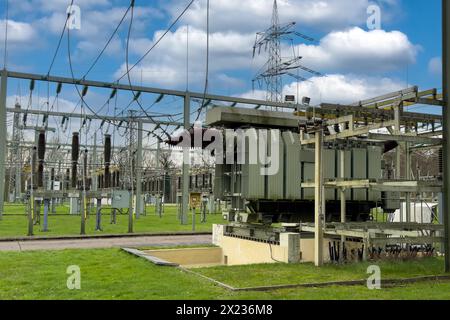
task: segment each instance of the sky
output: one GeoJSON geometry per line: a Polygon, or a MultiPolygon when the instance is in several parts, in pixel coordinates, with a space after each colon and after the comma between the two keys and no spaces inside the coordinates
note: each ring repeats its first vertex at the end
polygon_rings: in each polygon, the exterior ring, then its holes
{"type": "MultiPolygon", "coordinates": [[[[323,76],[314,76],[304,72],[299,73],[308,81],[301,81],[288,77],[283,77],[283,93],[310,97],[312,102],[349,103],[416,85],[422,89],[441,88],[442,69],[441,56],[441,0],[406,0],[278,0],[280,23],[296,22],[295,30],[316,39],[311,42],[300,39],[282,42],[282,56],[287,59],[297,52],[306,66],[320,72],[323,76]],[[368,29],[369,5],[377,5],[381,11],[381,28],[376,30],[368,29]]],[[[271,20],[273,0],[210,0],[210,48],[208,93],[259,98],[265,98],[265,88],[251,83],[267,59],[268,53],[263,48],[260,54],[252,56],[256,33],[268,28],[271,20]]],[[[206,72],[206,0],[196,0],[191,7],[148,56],[131,73],[131,82],[155,87],[203,92],[206,72]]],[[[47,74],[66,20],[66,12],[71,0],[21,0],[9,1],[8,38],[6,67],[10,70],[43,74],[47,74]]],[[[74,4],[80,7],[80,29],[69,30],[70,38],[66,32],[50,74],[70,77],[69,50],[75,77],[83,77],[127,10],[130,2],[125,0],[75,0],[74,4]]],[[[129,64],[134,65],[184,9],[190,0],[136,0],[129,44],[129,64]]],[[[86,79],[115,82],[126,70],[126,47],[131,18],[130,11],[107,49],[86,79]]],[[[10,81],[8,88],[9,106],[15,102],[40,108],[55,97],[55,87],[39,82],[30,100],[29,83],[22,81],[10,81]]],[[[180,118],[181,104],[176,98],[166,98],[153,106],[156,96],[146,95],[141,98],[142,104],[156,114],[171,114],[173,119],[180,118]]],[[[74,87],[65,86],[57,101],[58,110],[79,111],[79,96],[74,87]]],[[[86,100],[96,111],[104,106],[110,91],[90,89],[86,100]]],[[[6,17],[6,0],[0,0],[0,63],[3,63],[6,17]]],[[[116,114],[126,108],[132,97],[122,93],[113,106],[107,104],[102,113],[116,114]]],[[[121,83],[129,81],[126,76],[121,83]]]]}

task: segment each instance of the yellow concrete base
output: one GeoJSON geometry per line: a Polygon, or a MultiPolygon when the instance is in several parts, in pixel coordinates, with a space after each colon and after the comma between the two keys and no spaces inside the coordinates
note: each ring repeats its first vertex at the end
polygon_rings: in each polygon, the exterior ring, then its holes
{"type": "Polygon", "coordinates": [[[188,248],[186,249],[155,250],[151,250],[143,251],[147,254],[169,262],[175,263],[185,267],[201,267],[223,265],[223,254],[221,248],[188,248]]]}

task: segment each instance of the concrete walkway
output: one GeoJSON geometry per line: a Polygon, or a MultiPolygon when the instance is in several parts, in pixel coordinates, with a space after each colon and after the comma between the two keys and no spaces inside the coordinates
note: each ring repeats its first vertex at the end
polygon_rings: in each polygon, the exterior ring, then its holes
{"type": "Polygon", "coordinates": [[[132,237],[111,238],[91,239],[57,240],[44,240],[22,241],[14,241],[0,242],[0,251],[23,251],[46,250],[82,249],[113,248],[117,248],[126,247],[130,248],[156,246],[170,246],[193,245],[203,245],[212,243],[212,235],[171,235],[169,236],[154,236],[132,237]]]}

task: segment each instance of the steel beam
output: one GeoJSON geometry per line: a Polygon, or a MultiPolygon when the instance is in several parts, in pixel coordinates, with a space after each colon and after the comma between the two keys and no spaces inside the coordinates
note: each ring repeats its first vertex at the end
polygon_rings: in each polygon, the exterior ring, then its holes
{"type": "Polygon", "coordinates": [[[444,103],[443,114],[443,137],[444,143],[443,148],[444,176],[443,180],[444,184],[443,197],[443,204],[444,212],[443,214],[445,230],[445,238],[444,242],[445,254],[445,271],[450,273],[450,160],[449,156],[450,150],[450,112],[449,108],[450,96],[450,81],[449,77],[450,71],[450,23],[449,19],[450,13],[450,5],[448,0],[442,0],[442,16],[443,26],[442,30],[443,36],[443,96],[444,103]]]}
{"type": "Polygon", "coordinates": [[[161,94],[169,96],[175,96],[183,98],[187,96],[192,98],[203,99],[214,101],[219,101],[242,104],[255,105],[259,105],[289,109],[296,109],[297,106],[294,104],[274,102],[269,101],[226,96],[201,93],[154,88],[141,86],[133,86],[116,83],[112,83],[97,81],[93,81],[81,79],[75,79],[62,77],[41,75],[26,73],[8,71],[7,75],[12,78],[30,80],[68,84],[100,88],[109,89],[114,89],[134,92],[138,92],[156,94],[161,94]]]}
{"type": "MultiPolygon", "coordinates": [[[[37,115],[44,115],[58,117],[62,117],[79,118],[93,120],[104,120],[120,122],[120,121],[127,122],[130,120],[130,117],[119,117],[104,115],[98,115],[88,114],[84,115],[76,113],[69,114],[65,112],[61,112],[40,110],[29,110],[10,108],[6,108],[7,112],[12,113],[26,114],[37,115]]],[[[138,118],[145,124],[156,124],[167,125],[180,126],[184,124],[180,122],[166,121],[154,121],[147,118],[141,117],[143,118],[138,118]]],[[[35,128],[29,127],[33,130],[35,128]]]]}
{"type": "Polygon", "coordinates": [[[403,135],[393,135],[385,134],[373,133],[369,133],[368,135],[368,139],[371,140],[389,141],[406,142],[418,144],[427,144],[436,145],[440,143],[442,143],[443,140],[439,138],[431,138],[423,136],[403,135]]]}
{"type": "Polygon", "coordinates": [[[8,75],[6,69],[1,72],[0,97],[0,220],[2,219],[4,208],[5,184],[6,186],[5,175],[6,166],[7,144],[7,126],[6,119],[7,121],[6,113],[7,91],[7,87],[8,75]]]}
{"type": "Polygon", "coordinates": [[[323,131],[319,130],[321,131],[315,133],[315,221],[314,232],[315,236],[314,241],[314,256],[315,266],[319,267],[323,265],[323,224],[325,215],[324,214],[324,203],[323,199],[324,195],[322,168],[322,163],[323,155],[322,151],[323,143],[323,131]]]}
{"type": "Polygon", "coordinates": [[[143,153],[142,149],[143,131],[143,125],[142,121],[138,121],[137,145],[136,166],[136,201],[135,205],[136,209],[136,218],[139,219],[142,209],[141,199],[142,197],[142,169],[143,153]]]}
{"type": "MultiPolygon", "coordinates": [[[[187,224],[188,215],[189,195],[189,190],[190,168],[190,150],[186,147],[183,151],[182,180],[182,217],[181,222],[183,225],[187,224]]],[[[184,129],[189,131],[190,125],[190,97],[187,92],[184,99],[184,129]]]]}

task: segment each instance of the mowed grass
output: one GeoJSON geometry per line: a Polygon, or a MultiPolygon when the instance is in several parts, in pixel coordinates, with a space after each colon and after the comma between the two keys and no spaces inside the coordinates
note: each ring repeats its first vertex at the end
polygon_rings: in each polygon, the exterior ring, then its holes
{"type": "MultiPolygon", "coordinates": [[[[155,207],[147,207],[147,215],[134,220],[134,233],[157,233],[180,232],[192,232],[192,214],[189,212],[187,225],[182,225],[178,219],[177,206],[166,206],[162,219],[155,214],[155,207]]],[[[80,234],[81,217],[78,215],[67,215],[69,210],[67,206],[59,206],[57,209],[57,214],[49,215],[49,232],[42,232],[43,214],[43,209],[41,213],[41,225],[34,226],[34,236],[74,236],[80,234]]],[[[6,213],[0,221],[0,238],[15,237],[22,237],[27,235],[28,226],[28,222],[24,206],[6,204],[5,209],[6,213]]],[[[117,215],[117,224],[110,224],[110,215],[106,209],[102,216],[102,227],[103,231],[95,231],[95,215],[94,211],[89,215],[86,224],[86,232],[88,235],[117,234],[123,234],[128,233],[128,215],[117,215]]],[[[201,216],[197,213],[196,220],[196,232],[211,232],[212,223],[224,223],[221,214],[207,214],[207,223],[201,223],[201,216]]]]}
{"type": "MultiPolygon", "coordinates": [[[[232,292],[214,285],[206,280],[191,274],[187,274],[175,268],[155,266],[147,261],[133,256],[116,249],[106,249],[102,250],[78,250],[27,252],[0,252],[0,299],[36,299],[40,300],[55,299],[63,300],[74,299],[114,300],[119,299],[159,300],[178,299],[184,300],[199,299],[221,300],[226,299],[250,299],[255,300],[278,299],[293,299],[297,300],[326,299],[340,300],[347,299],[450,299],[450,282],[428,282],[378,290],[369,290],[364,286],[286,289],[267,292],[232,292]],[[66,268],[72,265],[79,265],[81,272],[81,290],[68,290],[66,268]]],[[[320,280],[323,275],[319,269],[310,270],[311,266],[278,264],[251,266],[245,268],[237,267],[222,268],[222,277],[229,282],[235,281],[239,271],[246,271],[240,273],[241,283],[250,282],[246,278],[252,278],[251,284],[270,284],[264,279],[273,279],[280,274],[284,277],[291,272],[298,273],[303,272],[310,273],[309,280],[320,280]],[[313,273],[317,274],[316,278],[311,277],[313,273]]],[[[334,278],[339,279],[345,270],[336,270],[334,278]]],[[[424,268],[434,265],[434,261],[424,261],[424,268]]],[[[355,270],[355,266],[343,266],[349,272],[355,270]]],[[[360,274],[355,274],[353,278],[359,278],[360,274]]]]}
{"type": "Polygon", "coordinates": [[[433,275],[439,275],[443,274],[444,268],[444,261],[440,258],[424,258],[419,260],[405,261],[386,261],[359,263],[344,265],[328,264],[321,268],[317,268],[312,264],[308,263],[300,264],[272,264],[237,266],[227,267],[225,266],[195,269],[195,271],[206,276],[210,277],[238,288],[273,285],[299,284],[310,283],[320,283],[337,281],[360,280],[368,279],[367,268],[371,265],[376,265],[380,267],[382,279],[399,279],[433,275]]]}

